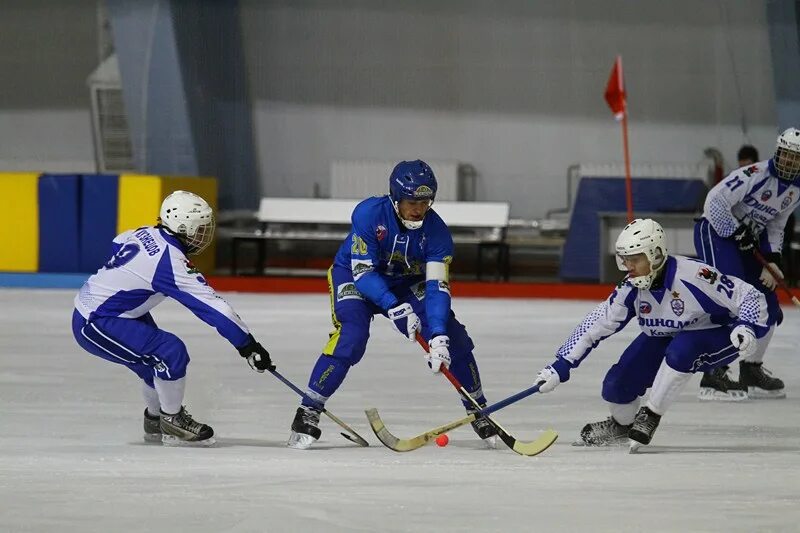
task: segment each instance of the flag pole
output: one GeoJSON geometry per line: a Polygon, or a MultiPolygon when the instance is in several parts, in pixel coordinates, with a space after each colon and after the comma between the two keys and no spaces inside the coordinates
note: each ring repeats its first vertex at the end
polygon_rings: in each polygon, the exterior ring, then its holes
{"type": "Polygon", "coordinates": [[[634,218],[633,212],[632,195],[632,185],[628,139],[627,116],[627,107],[626,105],[623,113],[622,124],[623,147],[624,153],[625,174],[626,194],[626,199],[627,217],[628,223],[632,222],[634,218]]]}
{"type": "Polygon", "coordinates": [[[626,96],[621,55],[617,55],[609,78],[606,87],[604,96],[606,101],[614,114],[615,120],[622,122],[623,149],[624,154],[626,202],[627,218],[628,222],[633,221],[632,182],[631,176],[627,121],[628,118],[626,96]]]}

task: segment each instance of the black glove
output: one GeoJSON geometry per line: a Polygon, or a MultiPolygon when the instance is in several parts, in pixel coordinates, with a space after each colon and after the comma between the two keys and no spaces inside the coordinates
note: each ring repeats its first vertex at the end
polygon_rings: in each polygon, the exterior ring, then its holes
{"type": "Polygon", "coordinates": [[[272,362],[268,351],[250,335],[249,335],[247,344],[237,349],[242,358],[246,358],[248,363],[253,370],[262,373],[266,370],[273,371],[276,367],[272,362]]]}
{"type": "Polygon", "coordinates": [[[751,251],[757,246],[757,240],[748,227],[744,224],[741,224],[733,234],[732,237],[741,251],[751,251]]]}

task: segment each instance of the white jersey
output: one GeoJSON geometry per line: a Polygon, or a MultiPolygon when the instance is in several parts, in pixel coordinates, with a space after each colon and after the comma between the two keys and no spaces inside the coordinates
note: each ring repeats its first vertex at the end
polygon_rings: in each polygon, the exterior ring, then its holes
{"type": "Polygon", "coordinates": [[[565,359],[575,368],[601,340],[621,330],[632,318],[637,317],[642,332],[649,336],[672,337],[685,330],[700,330],[716,328],[722,325],[745,324],[752,328],[760,338],[766,332],[768,316],[767,303],[764,295],[752,286],[740,279],[722,274],[711,266],[696,260],[680,256],[669,256],[664,267],[663,287],[658,289],[640,290],[624,280],[607,299],[587,315],[557,352],[557,356],[565,359]]]}
{"type": "Polygon", "coordinates": [[[723,237],[730,237],[742,223],[746,224],[757,237],[766,229],[770,252],[780,253],[782,249],[784,229],[788,218],[800,201],[800,187],[777,177],[771,158],[736,170],[709,191],[705,201],[703,216],[707,219],[717,234],[723,237]]]}
{"type": "Polygon", "coordinates": [[[115,317],[133,319],[143,316],[169,296],[188,308],[199,318],[215,328],[236,347],[246,344],[249,330],[229,304],[214,291],[185,255],[183,246],[177,238],[161,228],[143,227],[119,235],[114,239],[111,259],[85,282],[75,299],[75,307],[84,318],[90,320],[96,317],[115,317]]]}

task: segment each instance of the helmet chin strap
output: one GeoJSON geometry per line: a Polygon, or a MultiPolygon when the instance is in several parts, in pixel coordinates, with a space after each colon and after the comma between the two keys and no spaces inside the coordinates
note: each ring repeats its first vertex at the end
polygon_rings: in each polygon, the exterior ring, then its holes
{"type": "Polygon", "coordinates": [[[641,290],[648,290],[652,288],[653,284],[660,280],[663,276],[664,270],[664,266],[666,263],[666,257],[663,257],[659,267],[653,268],[651,263],[651,272],[645,275],[629,278],[630,283],[641,290]]]}
{"type": "Polygon", "coordinates": [[[419,221],[412,221],[404,219],[401,215],[399,209],[399,203],[393,200],[392,204],[398,218],[404,226],[408,229],[413,230],[419,229],[423,226],[424,219],[419,221]]]}

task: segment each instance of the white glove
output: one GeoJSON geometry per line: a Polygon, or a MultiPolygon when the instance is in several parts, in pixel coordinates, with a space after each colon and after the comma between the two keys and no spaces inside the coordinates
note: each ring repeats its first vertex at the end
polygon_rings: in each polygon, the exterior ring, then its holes
{"type": "Polygon", "coordinates": [[[743,358],[747,358],[755,353],[757,348],[757,343],[755,335],[752,329],[744,325],[741,324],[734,327],[730,335],[731,342],[735,348],[738,348],[740,356],[743,358]]]}
{"type": "Polygon", "coordinates": [[[425,357],[432,372],[436,373],[440,372],[440,367],[443,366],[449,369],[451,358],[449,352],[449,337],[445,335],[439,335],[430,340],[429,345],[429,350],[425,357]]]}
{"type": "Polygon", "coordinates": [[[561,382],[560,376],[553,367],[547,366],[538,372],[534,383],[540,383],[539,392],[542,393],[547,393],[553,391],[561,382]]]}
{"type": "Polygon", "coordinates": [[[415,342],[417,331],[420,329],[421,323],[419,318],[409,303],[403,303],[387,311],[388,318],[392,320],[394,327],[411,342],[415,342]]]}
{"type": "MultiPolygon", "coordinates": [[[[762,270],[761,274],[759,278],[766,288],[770,290],[775,290],[777,285],[777,281],[768,268],[765,266],[762,270]]],[[[780,280],[784,279],[784,275],[776,263],[769,262],[769,266],[778,275],[780,280]]]]}

